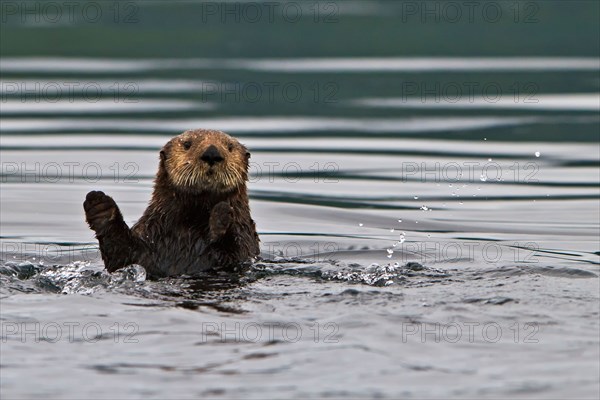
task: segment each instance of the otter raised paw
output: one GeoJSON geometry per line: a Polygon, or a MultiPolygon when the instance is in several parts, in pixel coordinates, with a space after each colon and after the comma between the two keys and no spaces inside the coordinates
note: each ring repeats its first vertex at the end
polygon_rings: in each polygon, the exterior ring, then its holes
{"type": "Polygon", "coordinates": [[[108,271],[113,272],[118,269],[133,263],[139,244],[124,221],[122,216],[114,200],[100,191],[93,191],[88,193],[84,205],[86,219],[90,227],[96,234],[96,238],[98,239],[103,260],[108,271]]]}
{"type": "Polygon", "coordinates": [[[85,202],[83,204],[86,216],[86,220],[92,230],[94,230],[97,234],[103,232],[111,222],[117,221],[122,218],[119,210],[114,200],[100,191],[92,191],[87,194],[85,202]]]}
{"type": "Polygon", "coordinates": [[[160,152],[160,160],[151,201],[140,220],[130,229],[126,224],[114,200],[102,192],[91,192],[87,195],[84,207],[88,224],[96,232],[105,266],[110,272],[131,264],[139,264],[145,267],[149,276],[153,278],[186,274],[192,275],[208,270],[217,270],[241,265],[259,255],[259,241],[254,222],[250,215],[246,185],[248,177],[248,162],[250,155],[244,146],[235,139],[221,131],[196,130],[185,132],[169,141],[160,152]]]}

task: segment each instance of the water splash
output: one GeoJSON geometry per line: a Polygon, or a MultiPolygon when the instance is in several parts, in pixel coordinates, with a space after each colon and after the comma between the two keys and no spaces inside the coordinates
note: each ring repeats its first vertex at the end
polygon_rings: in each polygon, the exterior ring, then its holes
{"type": "Polygon", "coordinates": [[[146,272],[144,268],[138,265],[132,265],[110,274],[101,266],[90,265],[90,262],[76,261],[66,265],[56,265],[49,267],[45,266],[41,263],[24,262],[18,263],[9,262],[0,267],[0,279],[2,280],[3,292],[46,292],[66,294],[92,294],[100,290],[108,290],[115,289],[126,290],[132,286],[144,282],[146,278],[146,272]]]}
{"type": "Polygon", "coordinates": [[[412,282],[408,279],[413,277],[422,278],[426,277],[441,278],[445,278],[450,276],[445,271],[429,268],[415,262],[410,262],[404,265],[398,263],[383,265],[374,263],[365,269],[361,268],[352,270],[343,270],[335,272],[322,274],[324,279],[331,280],[345,281],[353,283],[359,283],[368,285],[382,287],[380,286],[400,285],[423,284],[424,280],[418,278],[416,282],[412,282]]]}
{"type": "MultiPolygon", "coordinates": [[[[449,276],[448,272],[427,267],[415,262],[410,262],[404,265],[397,263],[384,265],[372,264],[368,266],[330,261],[317,262],[299,259],[288,259],[277,257],[273,260],[262,260],[250,265],[247,273],[235,277],[230,274],[194,277],[167,278],[156,281],[146,281],[146,270],[138,265],[132,265],[109,274],[102,266],[92,265],[88,262],[74,262],[67,265],[57,265],[50,267],[32,263],[8,264],[0,267],[0,278],[4,295],[19,292],[74,294],[91,295],[105,293],[117,293],[156,300],[165,306],[184,299],[199,301],[203,305],[220,291],[235,290],[266,277],[276,275],[287,275],[302,276],[319,280],[336,281],[374,286],[405,285],[427,285],[449,276]]],[[[392,255],[394,250],[389,249],[387,254],[392,255]]]]}
{"type": "Polygon", "coordinates": [[[66,266],[62,266],[50,268],[40,273],[40,278],[45,278],[49,280],[56,286],[60,288],[62,294],[92,294],[99,290],[108,290],[118,288],[123,289],[142,282],[146,281],[146,272],[144,268],[138,265],[130,265],[111,274],[102,268],[96,267],[92,267],[89,262],[82,262],[76,261],[66,266]]]}
{"type": "Polygon", "coordinates": [[[303,276],[330,281],[339,281],[380,287],[384,286],[397,285],[409,286],[430,284],[440,279],[450,277],[447,271],[427,267],[415,262],[410,262],[403,265],[397,263],[382,265],[374,263],[366,267],[359,264],[346,265],[342,263],[330,262],[316,263],[293,259],[274,261],[264,260],[260,263],[253,265],[251,273],[262,276],[287,275],[303,276]]]}

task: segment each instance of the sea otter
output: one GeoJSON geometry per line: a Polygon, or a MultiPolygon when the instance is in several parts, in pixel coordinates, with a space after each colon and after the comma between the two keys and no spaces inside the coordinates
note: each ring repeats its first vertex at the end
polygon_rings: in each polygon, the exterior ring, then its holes
{"type": "Polygon", "coordinates": [[[89,192],[83,205],[88,225],[96,234],[105,266],[109,273],[133,263],[144,266],[149,278],[199,274],[207,271],[236,270],[259,254],[259,240],[254,222],[251,218],[246,185],[250,154],[245,147],[234,138],[220,131],[208,130],[191,130],[171,139],[162,149],[152,197],[148,206],[140,220],[130,229],[127,225],[114,199],[99,191],[89,192]]]}

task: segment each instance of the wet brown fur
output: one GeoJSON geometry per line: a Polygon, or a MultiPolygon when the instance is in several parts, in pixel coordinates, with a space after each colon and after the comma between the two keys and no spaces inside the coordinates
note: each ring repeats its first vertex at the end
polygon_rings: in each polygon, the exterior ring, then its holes
{"type": "Polygon", "coordinates": [[[185,132],[169,141],[160,152],[160,161],[151,201],[140,220],[130,229],[124,221],[121,213],[113,199],[102,192],[95,191],[88,193],[84,206],[87,222],[96,233],[105,266],[110,273],[131,264],[139,264],[145,267],[151,278],[169,276],[192,275],[210,270],[238,270],[242,264],[257,256],[259,252],[259,240],[250,212],[246,185],[249,155],[247,149],[234,138],[220,131],[196,130],[185,132]],[[212,145],[223,160],[212,165],[201,159],[212,145]]]}

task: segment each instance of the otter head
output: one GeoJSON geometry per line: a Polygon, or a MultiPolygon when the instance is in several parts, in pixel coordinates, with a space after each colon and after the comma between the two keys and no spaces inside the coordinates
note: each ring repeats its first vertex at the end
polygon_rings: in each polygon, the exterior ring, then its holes
{"type": "Polygon", "coordinates": [[[244,185],[248,178],[248,166],[250,155],[246,148],[234,138],[220,131],[206,130],[193,130],[185,132],[169,141],[160,152],[161,162],[161,169],[176,190],[189,193],[201,193],[205,192],[220,193],[226,193],[234,191],[244,185]]]}

